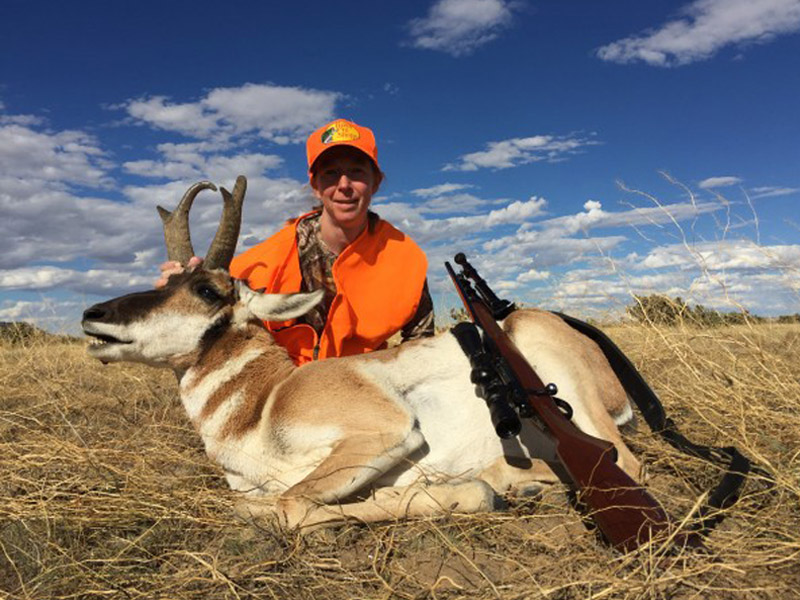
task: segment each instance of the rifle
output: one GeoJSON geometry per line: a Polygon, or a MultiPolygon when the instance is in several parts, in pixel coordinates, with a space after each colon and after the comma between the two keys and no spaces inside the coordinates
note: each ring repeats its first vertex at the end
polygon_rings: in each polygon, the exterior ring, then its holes
{"type": "Polygon", "coordinates": [[[470,360],[472,370],[471,379],[476,385],[476,391],[487,403],[496,433],[502,438],[515,437],[521,430],[520,418],[535,418],[554,441],[557,456],[566,473],[569,485],[577,492],[580,503],[587,507],[601,534],[616,548],[625,552],[632,551],[656,536],[673,534],[676,545],[703,548],[699,534],[692,532],[675,532],[675,525],[663,508],[646,490],[616,465],[616,450],[612,444],[584,433],[572,423],[570,405],[556,397],[558,387],[552,383],[545,385],[512,341],[496,322],[517,309],[512,303],[498,298],[462,253],[458,253],[453,260],[463,268],[460,274],[455,273],[448,261],[445,266],[472,321],[455,326],[453,332],[470,360]],[[476,326],[483,332],[482,340],[476,326]]]}

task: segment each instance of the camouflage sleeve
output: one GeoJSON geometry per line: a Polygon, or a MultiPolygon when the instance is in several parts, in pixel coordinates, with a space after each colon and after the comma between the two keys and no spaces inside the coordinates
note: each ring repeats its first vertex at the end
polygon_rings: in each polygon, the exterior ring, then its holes
{"type": "Polygon", "coordinates": [[[428,288],[426,279],[422,292],[419,304],[416,313],[408,323],[403,328],[401,332],[402,342],[420,338],[433,336],[435,332],[434,325],[434,316],[433,303],[428,288]]]}

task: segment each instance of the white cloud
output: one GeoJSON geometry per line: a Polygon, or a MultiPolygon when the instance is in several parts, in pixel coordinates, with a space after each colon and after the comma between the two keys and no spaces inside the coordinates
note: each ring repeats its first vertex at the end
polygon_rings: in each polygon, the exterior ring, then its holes
{"type": "Polygon", "coordinates": [[[2,307],[0,307],[0,320],[18,321],[26,317],[29,317],[35,311],[35,303],[24,300],[20,300],[19,302],[4,302],[2,307]]]}
{"type": "Polygon", "coordinates": [[[702,304],[708,308],[724,311],[736,311],[745,306],[756,314],[787,314],[797,312],[796,308],[800,289],[796,258],[793,265],[785,262],[770,264],[760,260],[745,260],[732,263],[727,259],[744,247],[766,256],[780,254],[795,256],[797,250],[788,248],[763,247],[744,241],[733,244],[734,248],[729,248],[730,242],[709,242],[691,250],[682,246],[658,247],[653,249],[653,255],[671,254],[675,259],[653,273],[638,260],[588,261],[591,267],[574,269],[566,273],[552,290],[551,302],[565,310],[576,310],[579,314],[608,313],[610,308],[616,307],[616,317],[624,313],[624,307],[631,304],[632,295],[647,295],[656,293],[674,297],[680,296],[691,304],[702,304]],[[710,260],[704,265],[698,262],[694,249],[708,256],[718,255],[722,260],[710,260]],[[634,273],[625,273],[625,267],[634,268],[634,273]],[[735,248],[740,243],[741,249],[735,248]]]}
{"type": "Polygon", "coordinates": [[[44,298],[36,301],[23,300],[3,302],[0,306],[0,320],[30,322],[51,331],[76,333],[82,310],[87,307],[87,303],[83,301],[61,299],[57,301],[53,299],[44,298]]]}
{"type": "Polygon", "coordinates": [[[632,294],[642,295],[657,293],[682,297],[693,303],[724,311],[746,307],[756,314],[794,314],[800,295],[800,244],[765,245],[744,239],[725,239],[713,241],[692,241],[693,235],[680,244],[672,241],[688,234],[680,229],[683,221],[691,221],[693,234],[696,226],[700,230],[702,216],[725,207],[718,203],[679,203],[614,212],[605,211],[599,201],[587,201],[583,212],[523,225],[513,234],[483,243],[487,265],[515,264],[515,272],[503,268],[487,270],[489,281],[513,279],[523,286],[514,291],[519,300],[534,299],[538,303],[582,314],[601,314],[616,306],[618,315],[629,303],[632,294]],[[656,225],[636,232],[646,236],[650,248],[643,256],[631,251],[627,256],[615,256],[631,246],[628,239],[619,236],[574,238],[576,232],[628,224],[633,226],[656,225]],[[534,274],[545,271],[551,273],[548,285],[538,285],[534,274]],[[568,272],[559,274],[565,265],[570,265],[568,272]],[[524,281],[532,269],[531,281],[524,281]]]}
{"type": "Polygon", "coordinates": [[[4,302],[2,307],[0,307],[0,320],[20,320],[23,318],[30,317],[31,314],[36,311],[36,303],[28,301],[20,301],[16,302],[4,302]]]}
{"type": "Polygon", "coordinates": [[[469,214],[478,212],[482,209],[486,209],[487,205],[497,202],[480,198],[471,194],[462,193],[436,197],[428,199],[418,205],[421,213],[458,213],[469,214]]]}
{"type": "Polygon", "coordinates": [[[796,32],[800,27],[800,0],[697,0],[683,8],[681,16],[662,25],[658,28],[616,41],[598,49],[596,54],[603,60],[626,64],[641,61],[650,65],[666,67],[685,65],[697,61],[708,59],[725,46],[769,41],[778,35],[796,32]]]}
{"type": "Polygon", "coordinates": [[[375,206],[375,210],[384,218],[390,221],[412,237],[419,243],[431,245],[446,242],[450,244],[458,242],[460,238],[480,232],[486,234],[488,229],[510,224],[517,225],[544,213],[546,199],[533,196],[528,201],[513,201],[504,207],[492,210],[487,213],[466,216],[440,217],[431,218],[424,216],[425,210],[419,206],[401,202],[383,203],[375,206]]]}
{"type": "Polygon", "coordinates": [[[135,251],[151,246],[158,241],[158,216],[128,203],[121,203],[102,198],[76,196],[65,191],[17,186],[11,181],[0,179],[0,205],[4,217],[0,225],[0,268],[10,269],[29,264],[34,261],[41,263],[64,263],[75,260],[86,259],[122,263],[132,260],[135,251]]]}
{"type": "MultiPolygon", "coordinates": [[[[47,121],[43,118],[35,115],[0,115],[0,125],[10,125],[12,124],[24,126],[24,127],[42,125],[47,121]]],[[[0,110],[2,110],[1,106],[0,110]]]]}
{"type": "Polygon", "coordinates": [[[503,280],[499,280],[492,286],[495,291],[502,292],[511,292],[521,288],[521,283],[517,281],[503,280]]]}
{"type": "Polygon", "coordinates": [[[544,214],[544,210],[547,204],[546,199],[539,197],[533,196],[527,201],[515,201],[503,208],[490,211],[487,216],[481,216],[474,222],[484,222],[488,226],[493,226],[508,223],[518,224],[537,216],[544,214]]]}
{"type": "Polygon", "coordinates": [[[577,310],[581,313],[594,313],[602,309],[616,308],[617,314],[622,314],[624,306],[630,304],[632,295],[646,295],[656,293],[687,298],[686,290],[692,284],[692,278],[680,272],[673,272],[654,275],[630,276],[621,276],[605,265],[589,269],[576,269],[566,274],[558,283],[553,292],[553,302],[567,310],[577,310]]]}
{"type": "Polygon", "coordinates": [[[0,127],[0,211],[4,217],[0,221],[0,268],[17,268],[32,261],[61,263],[89,256],[101,260],[126,260],[145,236],[137,232],[138,216],[128,205],[101,198],[76,196],[72,189],[76,186],[106,188],[114,184],[108,172],[113,166],[95,138],[81,131],[47,131],[14,124],[0,127]]]}
{"type": "MultiPolygon", "coordinates": [[[[52,266],[82,260],[109,269],[124,269],[143,277],[150,283],[155,277],[157,266],[165,257],[162,227],[155,210],[157,203],[169,208],[174,207],[191,182],[175,181],[160,185],[124,187],[123,192],[131,201],[120,202],[102,198],[77,196],[63,191],[41,190],[26,194],[9,195],[0,179],[0,207],[4,217],[0,224],[0,269],[6,269],[0,287],[12,287],[20,273],[16,270],[35,262],[52,266]],[[11,271],[17,273],[11,280],[7,277],[11,271]]],[[[242,246],[261,240],[274,231],[288,218],[302,212],[312,205],[306,185],[290,179],[272,179],[256,176],[249,179],[249,189],[244,207],[244,223],[239,241],[242,246]]],[[[221,196],[207,190],[198,197],[191,215],[192,240],[197,253],[204,253],[216,230],[222,207],[221,196]]],[[[224,178],[215,179],[216,183],[231,188],[234,178],[229,174],[224,178]]],[[[61,281],[48,279],[42,282],[42,287],[60,285],[61,281]]],[[[48,278],[64,276],[60,269],[49,273],[48,278]]],[[[31,281],[28,277],[23,289],[31,289],[31,281]]]]}
{"type": "Polygon", "coordinates": [[[492,200],[484,199],[469,193],[457,193],[477,186],[471,184],[449,183],[450,182],[426,188],[413,189],[410,193],[424,200],[416,206],[421,213],[435,214],[454,213],[468,214],[477,212],[490,206],[503,202],[503,200],[492,200]]]}
{"type": "Polygon", "coordinates": [[[483,245],[484,249],[492,253],[496,257],[502,257],[501,262],[516,266],[517,271],[533,268],[541,269],[567,265],[583,260],[590,256],[604,255],[628,240],[625,236],[598,236],[590,238],[575,238],[561,235],[554,232],[538,232],[522,237],[517,235],[502,239],[497,239],[483,245]]]}
{"type": "Polygon", "coordinates": [[[427,188],[420,188],[412,190],[412,194],[419,197],[426,198],[436,197],[458,191],[475,187],[474,185],[468,184],[448,183],[450,182],[427,188]]]}
{"type": "Polygon", "coordinates": [[[23,290],[50,290],[55,288],[90,294],[105,294],[134,291],[149,288],[155,279],[155,272],[149,275],[135,274],[117,269],[92,269],[85,271],[48,266],[30,267],[0,271],[0,289],[23,290]]]}
{"type": "Polygon", "coordinates": [[[486,150],[471,153],[461,156],[457,162],[445,165],[444,171],[475,171],[482,168],[504,169],[539,161],[556,162],[583,151],[585,147],[599,144],[599,142],[585,138],[575,137],[562,137],[547,135],[538,135],[524,138],[516,138],[488,143],[486,150]]]}
{"type": "Polygon", "coordinates": [[[747,240],[706,242],[687,246],[679,244],[660,246],[650,251],[635,267],[639,269],[657,269],[671,267],[681,267],[698,266],[709,271],[750,270],[760,270],[775,269],[783,271],[790,269],[800,276],[800,245],[759,245],[747,240]]]}
{"type": "Polygon", "coordinates": [[[124,106],[134,120],[159,129],[176,132],[199,139],[228,140],[234,136],[253,135],[281,144],[301,141],[313,130],[333,118],[336,102],[343,97],[340,93],[295,87],[248,83],[238,87],[212,89],[204,98],[195,102],[173,103],[163,96],[155,96],[127,101],[124,106]]]}
{"type": "Polygon", "coordinates": [[[417,48],[442,51],[456,57],[468,55],[481,46],[497,38],[500,32],[510,26],[512,19],[512,3],[504,0],[437,0],[424,18],[413,19],[407,26],[411,37],[411,45],[417,48]]]}
{"type": "MultiPolygon", "coordinates": [[[[204,142],[193,144],[164,144],[157,146],[162,158],[155,160],[131,161],[125,164],[126,170],[146,177],[168,178],[168,183],[124,186],[122,199],[104,189],[112,183],[106,153],[92,136],[80,131],[53,132],[14,125],[0,127],[0,248],[0,269],[6,269],[1,287],[16,287],[20,275],[18,269],[37,263],[60,269],[60,265],[79,260],[101,269],[123,268],[150,281],[164,256],[161,224],[155,210],[157,204],[173,208],[190,184],[200,179],[209,179],[230,189],[237,174],[247,175],[250,184],[241,239],[242,245],[263,238],[287,219],[312,206],[307,183],[285,178],[273,179],[266,176],[269,171],[283,165],[279,156],[254,153],[222,155],[214,153],[221,145],[204,142]],[[100,194],[89,194],[73,186],[101,187],[100,194]]],[[[192,212],[192,230],[196,251],[203,253],[216,230],[222,205],[219,194],[204,192],[192,212]]],[[[41,285],[62,285],[63,271],[51,271],[41,285]]],[[[21,288],[39,285],[27,276],[21,288]]]]}
{"type": "Polygon", "coordinates": [[[28,126],[12,123],[0,126],[0,177],[13,178],[29,182],[40,181],[63,188],[65,183],[99,187],[111,185],[111,180],[107,173],[108,164],[105,154],[94,137],[84,132],[69,130],[58,132],[36,131],[28,126]]]}
{"type": "Polygon", "coordinates": [[[589,200],[584,205],[584,212],[555,218],[544,221],[538,224],[547,229],[556,230],[565,235],[571,235],[580,231],[587,232],[591,229],[606,227],[634,226],[643,225],[655,225],[683,220],[722,209],[722,205],[716,202],[692,203],[688,202],[667,204],[651,207],[637,207],[626,211],[614,212],[604,210],[600,201],[589,200]]]}
{"type": "Polygon", "coordinates": [[[733,176],[719,176],[705,179],[699,182],[698,186],[702,189],[709,189],[732,186],[739,184],[743,181],[741,178],[733,176]]]}
{"type": "Polygon", "coordinates": [[[519,274],[516,279],[519,283],[528,283],[534,281],[541,281],[550,278],[551,274],[549,271],[543,271],[533,268],[519,274]]]}
{"type": "Polygon", "coordinates": [[[122,165],[127,172],[145,177],[158,178],[180,179],[184,180],[206,178],[213,180],[219,180],[227,178],[233,173],[254,176],[279,167],[283,164],[283,160],[280,156],[254,153],[243,153],[230,156],[193,154],[185,153],[178,159],[168,159],[161,161],[147,160],[129,161],[122,165]]]}
{"type": "MultiPolygon", "coordinates": [[[[250,181],[239,247],[244,248],[267,237],[288,218],[304,212],[313,202],[306,182],[274,175],[284,167],[280,156],[243,150],[233,138],[159,144],[155,155],[135,156],[122,166],[136,184],[114,185],[122,191],[111,191],[113,166],[99,141],[82,131],[53,132],[41,124],[21,125],[17,121],[0,127],[5,144],[0,144],[0,288],[25,298],[0,304],[0,318],[28,318],[49,327],[60,318],[74,327],[88,296],[109,297],[151,286],[164,253],[161,224],[154,210],[156,203],[173,208],[189,184],[202,178],[230,188],[237,173],[244,173],[250,181]]],[[[797,246],[695,245],[693,253],[666,243],[641,256],[633,255],[626,235],[587,236],[588,230],[631,225],[658,225],[695,219],[721,208],[720,202],[670,204],[615,212],[590,199],[579,213],[543,220],[548,202],[535,195],[524,201],[479,198],[471,184],[450,182],[411,190],[408,202],[376,202],[376,210],[418,241],[430,257],[432,289],[452,294],[452,286],[442,275],[441,262],[464,250],[489,281],[523,303],[547,295],[547,308],[607,306],[610,300],[626,303],[630,289],[659,291],[688,297],[687,290],[702,290],[715,298],[723,295],[717,282],[703,283],[698,260],[710,274],[730,277],[729,293],[735,291],[757,311],[768,301],[776,306],[787,302],[781,290],[798,290],[800,251],[797,246]],[[613,262],[612,253],[629,255],[620,261],[633,274],[624,279],[603,264],[613,262]]],[[[220,194],[206,191],[199,197],[192,214],[192,235],[197,251],[203,253],[215,231],[221,209],[220,194]]],[[[550,144],[560,139],[538,136],[506,141],[518,154],[505,158],[512,165],[532,160],[532,153],[576,150],[550,144]]],[[[761,187],[751,190],[757,194],[791,193],[792,188],[761,187]]],[[[492,157],[473,158],[471,165],[492,166],[492,157]]],[[[258,134],[253,128],[244,135],[258,134]]]]}
{"type": "Polygon", "coordinates": [[[721,310],[736,310],[738,303],[758,314],[784,314],[795,311],[800,291],[800,245],[761,245],[745,240],[725,240],[710,242],[657,244],[659,237],[669,240],[676,236],[676,229],[682,221],[691,220],[694,225],[701,216],[723,208],[717,203],[683,203],[613,212],[604,210],[600,202],[591,200],[585,203],[583,212],[542,221],[523,223],[513,234],[495,237],[477,244],[479,249],[473,260],[488,281],[502,283],[518,300],[588,315],[601,315],[616,307],[618,314],[630,301],[631,294],[659,293],[677,296],[721,310]],[[647,229],[648,241],[653,247],[643,256],[633,253],[621,257],[615,256],[629,247],[630,241],[626,236],[587,236],[588,230],[625,225],[658,225],[647,229]],[[587,237],[571,237],[580,232],[587,237]]]}
{"type": "Polygon", "coordinates": [[[800,193],[800,188],[781,187],[773,186],[765,186],[761,187],[756,187],[751,189],[753,199],[789,195],[800,193]]]}

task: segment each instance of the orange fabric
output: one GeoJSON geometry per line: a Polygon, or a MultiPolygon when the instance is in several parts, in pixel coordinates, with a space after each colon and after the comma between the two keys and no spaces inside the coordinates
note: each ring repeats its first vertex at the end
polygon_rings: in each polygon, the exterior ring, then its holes
{"type": "Polygon", "coordinates": [[[376,141],[373,133],[369,128],[361,126],[344,119],[338,119],[321,127],[309,136],[306,145],[309,175],[313,164],[321,154],[332,147],[345,145],[353,147],[365,153],[378,166],[376,141]]]}
{"type": "MultiPolygon", "coordinates": [[[[318,345],[318,358],[354,355],[379,349],[415,315],[422,292],[427,272],[427,260],[424,253],[413,241],[387,222],[380,219],[372,232],[367,229],[337,257],[332,270],[338,293],[332,302],[325,327],[319,338],[311,326],[294,320],[282,323],[264,322],[278,343],[286,347],[295,363],[300,365],[314,359],[314,348],[318,345]]],[[[300,291],[302,282],[296,239],[296,223],[314,213],[309,213],[279,231],[269,239],[234,258],[230,267],[231,276],[245,280],[252,289],[264,288],[267,293],[292,293],[300,291]]]]}

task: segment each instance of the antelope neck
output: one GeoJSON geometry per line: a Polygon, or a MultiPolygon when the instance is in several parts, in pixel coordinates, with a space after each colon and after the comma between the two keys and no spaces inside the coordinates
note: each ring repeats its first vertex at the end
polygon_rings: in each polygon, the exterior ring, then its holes
{"type": "Polygon", "coordinates": [[[260,324],[248,324],[242,328],[231,328],[191,367],[187,370],[180,383],[182,401],[190,418],[198,429],[204,431],[212,421],[219,435],[239,434],[258,423],[265,404],[274,388],[288,377],[295,367],[284,349],[276,345],[260,324]]]}

